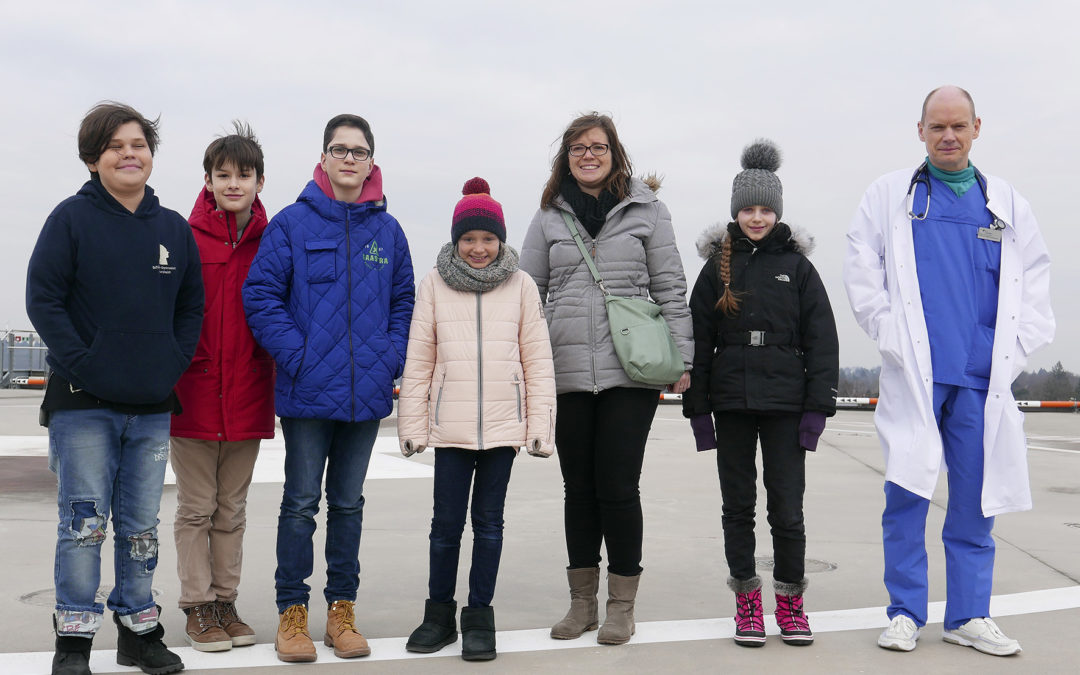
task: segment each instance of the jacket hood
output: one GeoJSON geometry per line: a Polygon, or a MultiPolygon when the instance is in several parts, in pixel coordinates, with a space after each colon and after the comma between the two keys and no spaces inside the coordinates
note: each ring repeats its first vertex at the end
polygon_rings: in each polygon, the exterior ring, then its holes
{"type": "MultiPolygon", "coordinates": [[[[816,246],[815,237],[807,230],[799,226],[778,222],[775,231],[765,240],[780,238],[783,246],[808,257],[813,251],[816,246]]],[[[729,227],[735,223],[719,222],[707,228],[700,234],[695,243],[696,248],[700,257],[706,260],[721,253],[722,244],[730,236],[729,227]]]]}
{"type": "MultiPolygon", "coordinates": [[[[372,171],[365,180],[360,196],[355,203],[376,202],[384,201],[383,185],[380,166],[373,165],[372,171]]],[[[334,201],[335,195],[332,185],[327,174],[320,164],[316,164],[313,174],[314,181],[327,197],[334,201]]]]}
{"type": "Polygon", "coordinates": [[[159,201],[149,184],[144,187],[144,196],[134,214],[112,196],[101,182],[97,174],[93,173],[91,178],[80,188],[77,194],[85,198],[95,207],[108,213],[127,216],[146,217],[156,214],[160,206],[159,201]]]}
{"type": "MultiPolygon", "coordinates": [[[[216,237],[227,236],[230,241],[236,241],[236,224],[235,217],[229,212],[218,210],[213,192],[204,187],[197,198],[188,220],[192,228],[216,237]]],[[[264,206],[257,195],[251,207],[252,214],[245,232],[248,233],[248,237],[257,238],[261,235],[267,224],[267,218],[264,206]]]]}
{"type": "Polygon", "coordinates": [[[305,204],[314,211],[324,220],[335,222],[343,222],[347,218],[351,220],[361,218],[363,214],[386,210],[387,200],[347,203],[327,196],[323,188],[319,186],[316,180],[310,180],[295,201],[305,204]]]}

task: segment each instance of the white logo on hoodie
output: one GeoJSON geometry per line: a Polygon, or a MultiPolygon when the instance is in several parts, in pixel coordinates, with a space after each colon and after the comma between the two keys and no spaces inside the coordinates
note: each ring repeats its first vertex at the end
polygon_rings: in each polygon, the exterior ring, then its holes
{"type": "Polygon", "coordinates": [[[158,264],[153,266],[153,269],[157,271],[161,274],[169,275],[176,270],[176,266],[169,266],[168,261],[170,254],[167,248],[163,244],[159,244],[159,255],[158,264]]]}

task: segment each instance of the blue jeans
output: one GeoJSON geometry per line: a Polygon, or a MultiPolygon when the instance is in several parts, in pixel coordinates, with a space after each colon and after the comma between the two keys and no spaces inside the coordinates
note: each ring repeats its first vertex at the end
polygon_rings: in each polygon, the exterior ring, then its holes
{"type": "Polygon", "coordinates": [[[361,537],[364,502],[363,487],[380,421],[346,422],[315,419],[281,418],[281,425],[286,446],[284,491],[280,510],[277,537],[276,603],[279,613],[294,605],[307,605],[311,588],[305,581],[313,572],[313,537],[316,527],[315,518],[321,500],[324,470],[326,475],[327,520],[325,550],[327,577],[324,595],[328,604],[338,600],[355,601],[359,580],[358,552],[361,537]]]}
{"type": "MultiPolygon", "coordinates": [[[[935,413],[941,434],[947,471],[948,499],[942,535],[945,551],[946,573],[946,602],[944,625],[946,630],[954,630],[972,618],[989,616],[995,548],[992,532],[994,517],[983,517],[981,503],[984,464],[983,433],[984,409],[987,391],[934,383],[935,413]]],[[[888,481],[885,485],[886,507],[882,519],[884,539],[885,571],[884,580],[892,600],[886,612],[890,620],[899,614],[906,614],[920,627],[926,625],[928,600],[927,559],[925,544],[925,527],[930,501],[888,481]]]]}
{"type": "Polygon", "coordinates": [[[115,584],[106,604],[121,617],[122,622],[137,633],[147,632],[157,625],[157,611],[151,588],[158,557],[157,519],[169,449],[170,413],[132,415],[105,409],[53,411],[49,423],[49,466],[58,477],[58,524],[54,571],[58,633],[68,635],[94,635],[101,625],[104,608],[95,598],[100,582],[101,548],[106,538],[107,522],[111,512],[113,523],[115,584]]]}
{"type": "Polygon", "coordinates": [[[450,602],[454,599],[462,534],[464,527],[471,483],[475,472],[471,510],[473,533],[472,563],[470,569],[468,606],[476,608],[489,606],[493,598],[501,556],[504,506],[507,488],[516,451],[509,446],[477,451],[454,448],[436,448],[435,453],[435,468],[433,514],[430,541],[429,595],[431,600],[437,602],[450,602]]]}

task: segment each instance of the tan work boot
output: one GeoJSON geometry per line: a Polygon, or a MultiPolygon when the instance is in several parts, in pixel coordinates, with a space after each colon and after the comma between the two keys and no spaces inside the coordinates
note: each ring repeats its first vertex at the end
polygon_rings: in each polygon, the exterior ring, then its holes
{"type": "Polygon", "coordinates": [[[597,638],[598,643],[616,645],[627,643],[635,631],[634,608],[640,575],[629,577],[615,574],[608,572],[608,586],[609,598],[607,602],[607,613],[604,624],[600,627],[597,638]]]}
{"type": "Polygon", "coordinates": [[[599,567],[567,569],[571,600],[569,611],[564,618],[553,626],[550,633],[551,638],[568,640],[580,637],[584,632],[596,630],[598,626],[598,605],[597,596],[599,584],[599,567]]]}
{"type": "Polygon", "coordinates": [[[279,626],[275,639],[275,650],[280,661],[287,662],[314,662],[317,658],[317,654],[308,630],[308,615],[307,608],[303,605],[292,605],[279,615],[279,626]]]}
{"type": "Polygon", "coordinates": [[[196,651],[213,652],[229,650],[232,646],[232,641],[221,625],[215,603],[211,602],[187,608],[186,639],[196,651]]]}
{"type": "Polygon", "coordinates": [[[222,627],[229,636],[233,647],[254,645],[257,640],[253,629],[239,618],[234,601],[216,601],[219,619],[222,627]]]}
{"type": "Polygon", "coordinates": [[[326,631],[324,638],[324,644],[333,648],[335,655],[340,658],[350,658],[370,655],[370,648],[366,639],[354,627],[354,603],[346,600],[337,600],[332,603],[328,609],[326,631]]]}

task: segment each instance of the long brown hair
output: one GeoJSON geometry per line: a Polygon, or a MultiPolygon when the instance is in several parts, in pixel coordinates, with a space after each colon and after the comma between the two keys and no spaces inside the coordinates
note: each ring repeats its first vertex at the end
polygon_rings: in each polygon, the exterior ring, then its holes
{"type": "Polygon", "coordinates": [[[553,160],[551,174],[544,188],[541,199],[541,208],[549,208],[560,191],[560,186],[564,177],[570,173],[569,160],[569,147],[574,140],[592,128],[601,128],[608,136],[611,171],[600,188],[612,193],[621,201],[629,195],[632,167],[628,156],[618,137],[614,124],[610,116],[594,111],[582,115],[572,121],[562,134],[560,149],[553,160]]]}
{"type": "Polygon", "coordinates": [[[715,305],[715,309],[722,311],[727,317],[734,317],[739,311],[739,298],[741,294],[731,289],[730,285],[731,277],[731,271],[730,267],[732,251],[731,237],[727,236],[722,242],[719,263],[719,275],[725,290],[715,305]]]}

